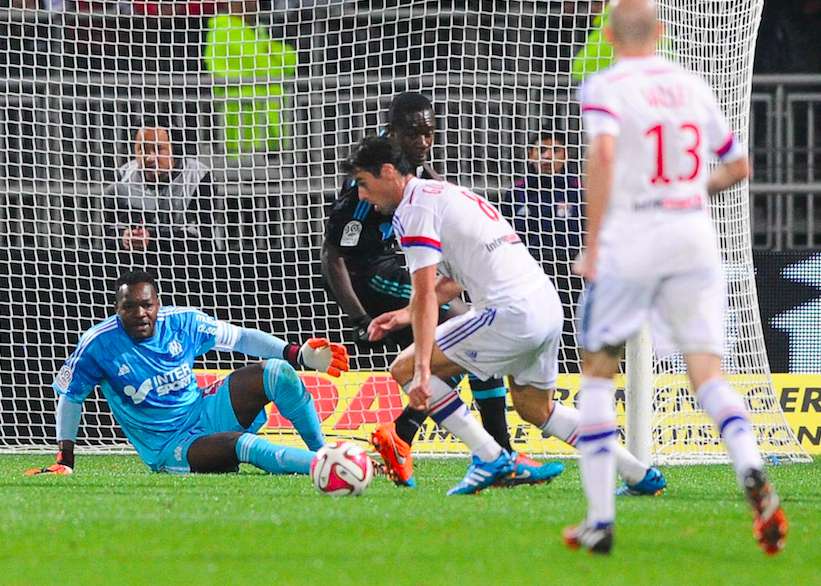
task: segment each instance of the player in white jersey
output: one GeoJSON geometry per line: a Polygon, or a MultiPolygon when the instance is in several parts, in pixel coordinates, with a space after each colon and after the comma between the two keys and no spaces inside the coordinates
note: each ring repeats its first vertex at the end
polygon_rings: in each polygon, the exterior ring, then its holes
{"type": "MultiPolygon", "coordinates": [[[[411,406],[426,409],[436,422],[462,440],[474,455],[466,477],[448,494],[471,494],[511,474],[515,457],[501,448],[470,414],[458,395],[453,378],[469,372],[482,379],[509,374],[512,402],[523,419],[541,428],[546,436],[553,436],[574,445],[579,412],[552,401],[556,382],[563,313],[556,290],[505,219],[486,200],[467,189],[441,181],[418,179],[398,147],[385,138],[365,138],[343,167],[357,178],[360,196],[384,213],[393,213],[393,226],[405,254],[412,280],[413,291],[410,307],[377,317],[368,329],[373,340],[411,323],[415,343],[400,354],[391,366],[391,374],[408,393],[411,406]],[[470,311],[437,326],[437,307],[465,290],[474,304],[470,311]]],[[[622,448],[618,451],[620,472],[629,484],[638,483],[649,474],[663,480],[658,471],[648,469],[622,448]]],[[[561,463],[543,466],[545,482],[562,472],[561,463]]]]}
{"type": "Polygon", "coordinates": [[[748,163],[744,149],[737,143],[708,86],[695,75],[654,54],[661,30],[652,0],[622,0],[614,4],[606,34],[615,47],[618,63],[586,80],[580,92],[589,149],[586,188],[588,223],[585,250],[576,268],[588,283],[581,309],[581,344],[584,350],[579,406],[581,413],[579,436],[582,478],[589,506],[586,521],[565,531],[566,544],[600,553],[610,552],[614,517],[613,467],[617,433],[612,383],[624,342],[649,319],[658,338],[670,342],[684,354],[692,386],[702,407],[717,425],[756,517],[753,531],[763,550],[771,554],[782,549],[788,526],[778,498],[763,471],[763,464],[742,398],[723,380],[719,365],[724,343],[725,288],[716,237],[707,208],[708,197],[748,177],[748,163]],[[706,164],[714,153],[722,163],[711,172],[706,164]]]}

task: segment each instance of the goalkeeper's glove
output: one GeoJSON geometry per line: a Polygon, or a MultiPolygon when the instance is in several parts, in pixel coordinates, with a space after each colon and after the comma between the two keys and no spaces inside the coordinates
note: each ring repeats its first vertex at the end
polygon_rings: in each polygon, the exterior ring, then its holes
{"type": "Polygon", "coordinates": [[[349,370],[349,359],[345,345],[331,342],[324,338],[310,338],[301,347],[295,344],[288,344],[283,352],[283,357],[291,364],[296,367],[302,366],[337,377],[341,376],[341,372],[349,370]]]}
{"type": "Polygon", "coordinates": [[[30,468],[24,472],[24,476],[31,476],[43,474],[64,475],[69,475],[73,473],[74,459],[73,442],[62,441],[58,442],[59,450],[56,457],[56,463],[42,468],[30,468]]]}
{"type": "Polygon", "coordinates": [[[30,468],[24,472],[24,476],[33,476],[42,474],[61,475],[69,475],[73,473],[73,469],[71,467],[61,464],[53,464],[49,466],[40,468],[30,468]]]}

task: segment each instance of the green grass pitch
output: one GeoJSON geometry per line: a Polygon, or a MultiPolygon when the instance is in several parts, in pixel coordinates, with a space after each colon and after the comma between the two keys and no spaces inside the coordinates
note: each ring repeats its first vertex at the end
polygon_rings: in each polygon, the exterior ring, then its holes
{"type": "Polygon", "coordinates": [[[559,539],[562,527],[580,520],[585,506],[576,464],[570,461],[564,474],[550,485],[488,490],[475,497],[446,497],[444,492],[464,474],[464,460],[424,460],[417,462],[418,489],[399,489],[378,477],[365,495],[358,498],[332,498],[317,494],[306,477],[271,477],[245,467],[239,475],[177,477],[149,473],[134,456],[79,456],[77,472],[71,477],[22,477],[24,467],[49,463],[46,456],[0,455],[0,584],[623,584],[821,584],[821,488],[821,459],[811,464],[774,466],[769,470],[782,495],[791,525],[786,551],[769,559],[752,542],[750,515],[728,466],[667,467],[669,488],[663,497],[619,499],[615,550],[609,559],[566,550],[559,539]]]}

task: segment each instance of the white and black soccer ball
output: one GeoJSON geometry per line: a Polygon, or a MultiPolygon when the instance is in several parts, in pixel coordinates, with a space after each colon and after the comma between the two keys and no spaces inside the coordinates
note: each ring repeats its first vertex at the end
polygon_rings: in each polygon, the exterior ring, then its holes
{"type": "Polygon", "coordinates": [[[317,453],[311,464],[310,473],[311,479],[314,485],[321,493],[333,496],[359,495],[363,493],[371,483],[374,473],[373,464],[370,458],[364,450],[350,442],[340,441],[322,447],[317,453]]]}

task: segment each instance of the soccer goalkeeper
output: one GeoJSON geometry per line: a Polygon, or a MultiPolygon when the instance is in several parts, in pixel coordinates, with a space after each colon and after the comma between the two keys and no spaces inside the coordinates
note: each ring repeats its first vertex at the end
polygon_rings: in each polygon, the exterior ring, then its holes
{"type": "Polygon", "coordinates": [[[145,464],[153,471],[179,473],[235,472],[242,461],[273,474],[298,473],[307,474],[315,451],[325,443],[313,400],[293,368],[304,366],[336,376],[349,368],[345,347],[321,338],[312,338],[300,347],[255,329],[243,328],[215,319],[201,311],[186,307],[161,307],[154,279],[149,273],[134,270],[120,277],[116,284],[116,314],[88,329],[57,375],[53,387],[59,396],[56,415],[58,450],[56,465],[28,470],[25,474],[71,474],[74,467],[74,448],[83,402],[99,383],[117,422],[145,464]],[[236,370],[223,379],[204,388],[198,388],[193,370],[194,359],[212,349],[241,352],[265,360],[236,370]],[[275,445],[254,434],[265,421],[264,405],[272,402],[294,426],[309,450],[275,445]]]}

